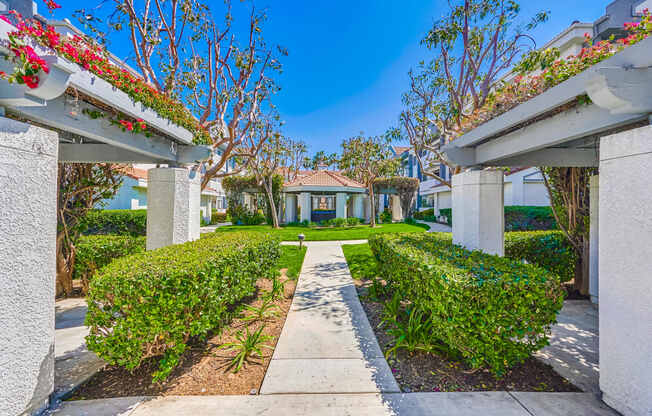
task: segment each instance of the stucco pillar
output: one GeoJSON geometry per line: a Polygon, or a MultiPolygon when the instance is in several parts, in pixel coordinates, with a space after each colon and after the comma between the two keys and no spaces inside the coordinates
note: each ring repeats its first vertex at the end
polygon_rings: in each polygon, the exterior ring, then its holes
{"type": "Polygon", "coordinates": [[[347,217],[346,206],[346,202],[347,194],[345,193],[336,193],[336,218],[345,218],[347,217]]]}
{"type": "Polygon", "coordinates": [[[402,221],[404,218],[400,201],[400,198],[396,195],[391,195],[390,198],[391,207],[392,215],[392,220],[395,221],[402,221]]]}
{"type": "Polygon", "coordinates": [[[353,211],[352,213],[353,217],[361,219],[366,219],[365,212],[365,196],[361,194],[356,194],[352,196],[353,200],[353,211]]]}
{"type": "Polygon", "coordinates": [[[298,199],[300,210],[300,221],[311,221],[311,216],[312,202],[311,193],[307,192],[301,192],[298,199]]]}
{"type": "Polygon", "coordinates": [[[286,223],[288,223],[296,221],[296,213],[297,197],[293,194],[287,193],[285,196],[285,215],[286,223]]]}
{"type": "Polygon", "coordinates": [[[364,208],[364,218],[367,223],[371,221],[371,213],[372,203],[371,198],[367,195],[365,195],[363,200],[364,208]]]}
{"type": "Polygon", "coordinates": [[[55,132],[6,118],[0,117],[0,273],[2,284],[0,298],[0,415],[34,414],[44,409],[53,390],[55,357],[54,342],[56,260],[57,188],[57,168],[58,136],[55,132]]]}
{"type": "Polygon", "coordinates": [[[649,182],[652,169],[652,126],[646,126],[602,138],[600,145],[599,204],[599,233],[602,238],[599,243],[599,314],[600,388],[605,402],[624,415],[649,416],[652,412],[652,330],[652,218],[649,211],[652,204],[652,187],[649,182]]]}
{"type": "Polygon", "coordinates": [[[590,245],[589,264],[589,292],[592,303],[599,304],[599,176],[595,175],[590,178],[589,192],[590,192],[590,245]]]}
{"type": "Polygon", "coordinates": [[[147,196],[148,200],[147,219],[147,249],[149,250],[199,239],[200,195],[200,180],[199,175],[184,168],[155,168],[148,171],[148,181],[147,196]]]}
{"type": "Polygon", "coordinates": [[[204,221],[207,223],[209,223],[211,222],[212,210],[212,196],[207,197],[206,210],[204,217],[204,221]]]}
{"type": "Polygon", "coordinates": [[[452,227],[454,243],[465,247],[470,250],[478,249],[490,254],[504,255],[504,227],[503,172],[498,170],[492,171],[478,170],[460,173],[452,177],[452,204],[453,222],[452,227]]]}

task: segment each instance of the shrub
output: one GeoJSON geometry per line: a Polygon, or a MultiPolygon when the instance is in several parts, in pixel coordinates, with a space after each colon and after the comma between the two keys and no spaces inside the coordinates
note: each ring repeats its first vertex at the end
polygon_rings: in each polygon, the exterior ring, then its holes
{"type": "Polygon", "coordinates": [[[547,230],[552,230],[557,229],[557,225],[551,207],[547,206],[540,207],[538,206],[505,206],[505,231],[524,231],[547,230]]]}
{"type": "Polygon", "coordinates": [[[98,234],[110,234],[140,236],[146,235],[146,230],[147,210],[123,210],[90,210],[80,222],[80,226],[83,234],[89,235],[98,234]]]}
{"type": "Polygon", "coordinates": [[[436,219],[434,215],[434,210],[435,209],[432,208],[414,213],[413,218],[416,219],[431,222],[436,222],[436,219]]]}
{"type": "Polygon", "coordinates": [[[450,208],[444,208],[439,210],[440,214],[440,216],[442,216],[446,217],[446,224],[449,224],[447,225],[452,226],[452,209],[450,208]]]}
{"type": "Polygon", "coordinates": [[[81,279],[83,292],[87,293],[89,283],[97,270],[110,263],[115,259],[128,255],[137,253],[145,250],[146,238],[142,236],[116,235],[92,235],[90,236],[81,236],[75,244],[76,252],[73,273],[73,279],[81,279]]]}
{"type": "Polygon", "coordinates": [[[391,223],[392,221],[392,216],[390,212],[386,209],[380,214],[380,222],[383,223],[391,223]]]}
{"type": "Polygon", "coordinates": [[[226,212],[218,212],[217,210],[213,209],[211,215],[211,224],[214,225],[220,223],[228,222],[229,221],[228,216],[226,212]]]}
{"type": "Polygon", "coordinates": [[[163,380],[177,366],[190,338],[206,336],[208,332],[219,327],[228,316],[233,305],[254,293],[256,279],[263,277],[274,278],[277,272],[276,265],[280,256],[280,243],[269,234],[252,232],[239,232],[230,234],[210,234],[198,240],[120,258],[103,268],[91,282],[88,298],[89,307],[86,322],[91,328],[86,340],[89,348],[109,363],[134,370],[148,357],[160,357],[158,370],[153,375],[155,380],[163,380]]]}
{"type": "Polygon", "coordinates": [[[563,292],[559,280],[548,272],[538,267],[475,251],[469,251],[452,244],[450,234],[377,234],[368,240],[378,263],[380,275],[386,280],[390,289],[416,308],[429,312],[428,337],[433,345],[440,343],[457,352],[474,368],[487,367],[496,375],[500,376],[511,366],[520,362],[547,344],[547,335],[563,303],[563,292]]]}
{"type": "Polygon", "coordinates": [[[248,211],[245,207],[241,206],[236,206],[229,209],[229,214],[234,225],[259,225],[265,223],[265,217],[261,210],[253,212],[248,211]]]}
{"type": "Polygon", "coordinates": [[[337,228],[343,227],[347,225],[347,219],[345,218],[335,218],[331,220],[331,224],[335,227],[339,227],[337,228]]]}
{"type": "Polygon", "coordinates": [[[350,217],[346,219],[346,221],[348,226],[356,226],[360,225],[361,221],[359,218],[351,217],[350,217]]]}
{"type": "Polygon", "coordinates": [[[515,260],[525,260],[529,263],[534,264],[555,274],[563,281],[569,281],[574,277],[575,271],[575,265],[577,260],[575,251],[564,234],[560,231],[533,231],[529,232],[511,232],[505,233],[505,256],[515,260]]]}

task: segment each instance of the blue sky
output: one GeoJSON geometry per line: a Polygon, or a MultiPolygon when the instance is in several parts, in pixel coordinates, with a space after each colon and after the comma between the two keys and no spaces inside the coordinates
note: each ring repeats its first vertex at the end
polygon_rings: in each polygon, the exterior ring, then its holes
{"type": "MultiPolygon", "coordinates": [[[[402,108],[401,95],[408,88],[407,71],[421,60],[429,58],[429,52],[418,43],[435,20],[447,11],[447,1],[401,0],[346,0],[318,1],[292,0],[256,0],[257,7],[267,7],[269,19],[264,28],[268,42],[282,45],[288,49],[290,55],[283,60],[284,70],[279,80],[283,90],[273,99],[285,122],[284,133],[290,137],[306,141],[310,147],[310,154],[318,151],[337,152],[342,140],[361,132],[371,135],[381,134],[389,127],[397,124],[397,118],[402,108]]],[[[607,0],[549,0],[545,2],[522,0],[523,17],[529,17],[544,7],[551,12],[551,19],[533,32],[540,46],[568,26],[573,20],[592,21],[603,15],[607,0]]],[[[88,6],[89,2],[60,0],[63,9],[56,12],[56,17],[62,18],[70,14],[82,4],[88,6]]],[[[111,50],[118,55],[129,54],[122,42],[111,45],[111,50]]],[[[214,0],[215,7],[221,7],[222,1],[214,0]]]]}

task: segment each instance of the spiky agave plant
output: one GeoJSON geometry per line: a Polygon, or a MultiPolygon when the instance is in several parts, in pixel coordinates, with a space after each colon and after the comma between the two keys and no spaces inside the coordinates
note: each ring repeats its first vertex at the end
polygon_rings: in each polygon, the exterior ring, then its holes
{"type": "Polygon", "coordinates": [[[229,368],[233,368],[235,374],[240,371],[245,362],[249,362],[249,359],[254,356],[257,356],[262,359],[263,358],[262,349],[264,348],[273,350],[272,346],[264,344],[266,342],[271,341],[274,337],[262,333],[265,327],[264,325],[252,333],[250,333],[248,326],[243,333],[243,331],[238,331],[235,336],[236,341],[234,342],[223,344],[220,349],[235,350],[236,354],[233,358],[229,367],[229,368]]]}

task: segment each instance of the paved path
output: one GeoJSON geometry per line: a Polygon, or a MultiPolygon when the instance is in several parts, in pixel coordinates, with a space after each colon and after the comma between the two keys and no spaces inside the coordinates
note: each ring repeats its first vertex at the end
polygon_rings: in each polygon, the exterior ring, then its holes
{"type": "Polygon", "coordinates": [[[430,226],[430,230],[427,231],[429,232],[452,232],[452,227],[449,226],[445,224],[443,224],[431,222],[422,221],[418,220],[419,223],[422,223],[427,225],[430,226]]]}
{"type": "Polygon", "coordinates": [[[360,302],[340,245],[336,242],[310,242],[290,310],[260,390],[261,394],[316,393],[357,393],[400,392],[399,388],[383,356],[360,302]]]}
{"type": "Polygon", "coordinates": [[[585,393],[531,393],[476,392],[472,393],[443,393],[331,394],[293,394],[246,396],[197,396],[139,397],[67,402],[53,414],[57,416],[201,416],[205,415],[218,416],[425,416],[617,416],[617,414],[604,405],[591,394],[585,393]]]}
{"type": "Polygon", "coordinates": [[[557,317],[558,323],[552,327],[552,331],[550,339],[550,344],[535,354],[537,358],[549,364],[561,375],[586,392],[599,393],[599,333],[598,310],[587,300],[565,300],[563,308],[557,317]]]}
{"type": "Polygon", "coordinates": [[[95,353],[88,351],[85,342],[85,338],[89,330],[84,324],[87,308],[85,301],[82,297],[57,301],[55,305],[55,386],[53,396],[54,400],[64,397],[76,387],[85,381],[104,366],[104,361],[97,357],[95,353]]]}

